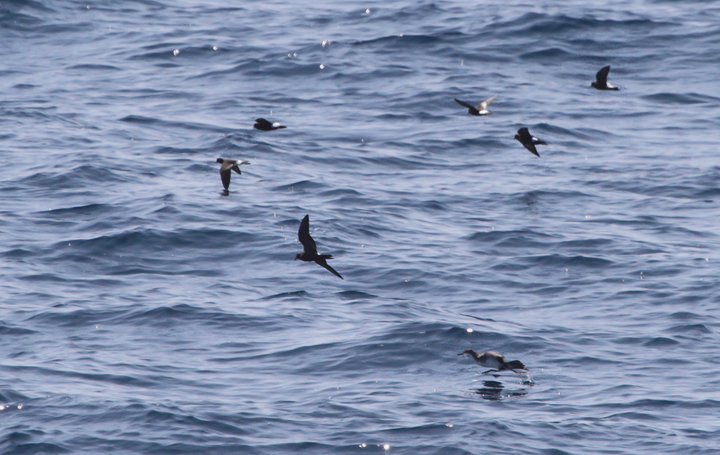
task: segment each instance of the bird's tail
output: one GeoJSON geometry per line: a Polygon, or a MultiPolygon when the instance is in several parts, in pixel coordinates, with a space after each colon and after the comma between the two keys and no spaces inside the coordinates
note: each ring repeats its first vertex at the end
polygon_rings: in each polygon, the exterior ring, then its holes
{"type": "Polygon", "coordinates": [[[329,259],[333,259],[333,256],[329,254],[322,254],[317,256],[321,259],[325,259],[325,260],[329,259]]]}

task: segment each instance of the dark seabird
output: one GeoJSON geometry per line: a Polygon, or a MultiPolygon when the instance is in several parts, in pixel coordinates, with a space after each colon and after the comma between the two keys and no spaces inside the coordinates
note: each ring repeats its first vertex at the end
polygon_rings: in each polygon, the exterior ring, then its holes
{"type": "Polygon", "coordinates": [[[263,118],[259,118],[255,120],[254,128],[260,130],[265,131],[269,131],[286,128],[286,126],[282,125],[278,122],[271,122],[263,118]]]}
{"type": "Polygon", "coordinates": [[[247,161],[240,161],[228,159],[218,158],[216,161],[217,163],[221,163],[220,174],[222,182],[226,192],[228,191],[230,183],[231,177],[231,171],[235,171],[236,173],[241,174],[240,170],[239,165],[247,165],[251,164],[247,161]]]}
{"type": "Polygon", "coordinates": [[[616,91],[620,89],[612,85],[607,82],[607,78],[610,70],[610,66],[605,66],[597,72],[596,77],[596,82],[592,82],[591,86],[599,90],[614,90],[616,91]]]}
{"type": "Polygon", "coordinates": [[[460,100],[456,98],[454,100],[459,104],[467,108],[469,113],[469,114],[477,116],[493,114],[489,110],[488,112],[487,107],[490,103],[496,99],[498,95],[495,95],[482,102],[476,107],[466,102],[460,100]]]}
{"type": "Polygon", "coordinates": [[[547,143],[535,137],[531,136],[527,128],[523,127],[524,128],[519,129],[516,135],[515,134],[515,139],[519,141],[523,146],[536,156],[540,157],[539,153],[537,152],[536,145],[547,145],[547,143]]]}
{"type": "Polygon", "coordinates": [[[306,215],[302,221],[298,233],[299,240],[304,248],[303,252],[297,254],[295,260],[299,259],[308,262],[314,262],[325,268],[338,277],[344,280],[344,278],[325,261],[328,259],[333,259],[332,255],[327,254],[319,255],[317,252],[317,248],[315,242],[310,235],[309,230],[309,215],[306,215]]]}
{"type": "Polygon", "coordinates": [[[471,349],[467,349],[458,355],[469,354],[478,363],[483,366],[492,368],[482,373],[484,374],[493,371],[501,372],[508,370],[521,374],[525,374],[525,372],[519,372],[515,370],[528,370],[520,360],[506,361],[504,356],[494,351],[487,351],[481,354],[477,353],[471,349]]]}

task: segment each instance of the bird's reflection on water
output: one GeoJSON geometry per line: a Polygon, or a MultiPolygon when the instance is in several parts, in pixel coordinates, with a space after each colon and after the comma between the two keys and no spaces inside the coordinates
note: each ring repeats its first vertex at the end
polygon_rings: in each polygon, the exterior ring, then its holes
{"type": "Polygon", "coordinates": [[[513,390],[507,389],[505,387],[501,382],[492,380],[483,381],[483,387],[473,390],[473,393],[479,395],[484,399],[492,401],[498,401],[507,398],[518,398],[527,395],[528,391],[527,387],[533,384],[530,382],[523,381],[521,387],[513,390]]]}

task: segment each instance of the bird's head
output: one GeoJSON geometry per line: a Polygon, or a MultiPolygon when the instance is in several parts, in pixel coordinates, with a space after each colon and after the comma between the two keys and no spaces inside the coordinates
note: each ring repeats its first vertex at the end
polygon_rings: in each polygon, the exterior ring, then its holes
{"type": "Polygon", "coordinates": [[[519,134],[516,134],[514,138],[515,139],[521,142],[522,142],[522,141],[519,134]]]}
{"type": "Polygon", "coordinates": [[[295,258],[295,260],[301,259],[302,255],[302,253],[298,253],[295,258]]]}
{"type": "Polygon", "coordinates": [[[223,163],[224,161],[224,159],[222,158],[217,158],[216,162],[219,163],[223,163]]]}
{"type": "Polygon", "coordinates": [[[475,357],[477,356],[477,353],[471,349],[467,349],[462,352],[463,353],[458,354],[459,356],[462,355],[467,354],[472,356],[475,357]]]}

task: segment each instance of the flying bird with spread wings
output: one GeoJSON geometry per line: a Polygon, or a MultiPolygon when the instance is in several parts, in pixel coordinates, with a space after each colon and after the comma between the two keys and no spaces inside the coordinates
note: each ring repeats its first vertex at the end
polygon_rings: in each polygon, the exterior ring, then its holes
{"type": "Polygon", "coordinates": [[[243,174],[242,173],[238,165],[248,165],[251,163],[247,161],[241,161],[221,158],[217,158],[216,162],[221,164],[220,173],[222,183],[226,192],[228,192],[231,179],[231,171],[234,171],[239,174],[243,174]]]}
{"type": "Polygon", "coordinates": [[[469,114],[477,116],[489,115],[493,113],[487,109],[488,105],[496,99],[498,95],[495,95],[483,101],[476,107],[464,101],[460,100],[456,98],[454,100],[459,104],[467,108],[469,114]]]}
{"type": "Polygon", "coordinates": [[[303,252],[297,254],[295,260],[299,259],[306,262],[314,262],[323,267],[339,278],[344,279],[337,271],[327,264],[326,260],[333,258],[332,255],[326,254],[318,254],[315,242],[309,232],[309,215],[306,215],[302,221],[298,233],[298,239],[304,248],[303,252]]]}
{"type": "Polygon", "coordinates": [[[610,66],[605,66],[597,72],[596,77],[596,81],[591,83],[591,86],[599,90],[614,90],[616,91],[620,89],[614,86],[607,82],[608,75],[610,70],[610,66]]]}
{"type": "Polygon", "coordinates": [[[536,145],[547,145],[546,142],[535,137],[530,134],[528,128],[524,127],[520,128],[514,138],[519,141],[525,148],[538,157],[540,157],[539,153],[537,152],[536,145]]]}

